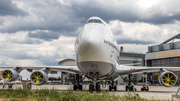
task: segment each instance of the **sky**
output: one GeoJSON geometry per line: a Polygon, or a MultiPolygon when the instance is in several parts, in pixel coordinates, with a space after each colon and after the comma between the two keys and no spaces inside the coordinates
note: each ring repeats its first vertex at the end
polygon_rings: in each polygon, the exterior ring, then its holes
{"type": "Polygon", "coordinates": [[[124,51],[131,52],[146,53],[148,49],[148,46],[159,44],[169,38],[179,33],[180,31],[180,11],[179,7],[180,1],[178,0],[0,0],[0,66],[30,66],[57,65],[60,60],[67,58],[73,58],[74,44],[76,38],[81,29],[89,18],[93,16],[97,16],[101,18],[109,25],[117,40],[119,48],[121,46],[124,46],[124,51]]]}

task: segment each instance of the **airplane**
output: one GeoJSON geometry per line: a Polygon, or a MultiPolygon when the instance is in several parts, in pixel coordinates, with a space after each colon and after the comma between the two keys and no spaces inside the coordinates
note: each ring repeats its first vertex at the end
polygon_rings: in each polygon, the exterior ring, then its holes
{"type": "Polygon", "coordinates": [[[19,77],[16,81],[9,82],[5,82],[2,80],[0,80],[0,84],[3,84],[2,88],[5,89],[11,88],[12,90],[12,86],[15,84],[22,84],[22,76],[20,74],[19,77]]]}
{"type": "MultiPolygon", "coordinates": [[[[72,61],[74,61],[76,65],[56,66],[1,66],[0,68],[8,68],[10,69],[6,69],[1,73],[3,81],[7,82],[11,82],[16,80],[19,78],[19,74],[23,69],[27,69],[27,71],[31,72],[30,79],[31,79],[31,83],[35,85],[41,85],[45,84],[48,80],[48,75],[49,73],[53,73],[59,71],[63,74],[71,73],[76,74],[76,77],[77,83],[73,85],[73,90],[82,90],[82,86],[79,81],[79,76],[82,75],[90,79],[92,81],[89,85],[89,90],[90,92],[95,91],[101,91],[100,84],[104,81],[108,82],[109,84],[109,91],[113,90],[113,88],[115,92],[117,89],[115,82],[118,78],[123,76],[124,75],[129,75],[129,81],[125,88],[126,90],[133,91],[134,87],[131,81],[132,75],[142,73],[143,75],[147,75],[147,73],[152,72],[157,72],[161,73],[159,77],[159,80],[160,84],[166,87],[170,87],[175,85],[177,81],[176,75],[171,71],[179,71],[180,69],[179,67],[145,67],[141,66],[123,65],[120,64],[120,49],[119,49],[115,38],[110,28],[107,23],[100,18],[95,16],[89,18],[85,24],[77,37],[74,46],[75,52],[75,60],[72,61]]],[[[66,63],[71,61],[71,59],[66,59],[61,61],[61,63],[66,63]]]]}

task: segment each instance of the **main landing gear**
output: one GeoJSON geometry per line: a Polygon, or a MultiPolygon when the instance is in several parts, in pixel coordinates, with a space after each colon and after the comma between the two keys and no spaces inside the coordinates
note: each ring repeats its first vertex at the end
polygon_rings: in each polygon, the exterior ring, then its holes
{"type": "Polygon", "coordinates": [[[76,74],[76,82],[78,83],[73,86],[73,90],[82,90],[82,85],[80,85],[79,78],[79,74],[76,74]]]}
{"type": "Polygon", "coordinates": [[[133,75],[129,74],[129,82],[128,83],[124,80],[123,76],[122,78],[127,84],[125,88],[126,91],[136,91],[136,88],[134,88],[134,85],[131,81],[131,77],[132,79],[133,75]]]}
{"type": "Polygon", "coordinates": [[[114,85],[114,81],[110,82],[109,80],[109,85],[110,83],[109,87],[109,91],[111,91],[113,88],[115,92],[116,90],[117,92],[117,87],[118,86],[114,85]]]}
{"type": "Polygon", "coordinates": [[[101,90],[100,83],[98,82],[99,83],[95,83],[95,85],[92,83],[89,84],[89,92],[94,92],[92,91],[100,92],[101,90]]]}

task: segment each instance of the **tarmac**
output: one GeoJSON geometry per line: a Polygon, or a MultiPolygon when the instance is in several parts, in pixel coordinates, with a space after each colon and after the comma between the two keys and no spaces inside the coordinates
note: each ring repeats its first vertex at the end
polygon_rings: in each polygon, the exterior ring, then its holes
{"type": "MultiPolygon", "coordinates": [[[[141,91],[141,87],[143,86],[135,85],[135,88],[138,90],[135,92],[126,92],[125,89],[125,85],[117,85],[117,91],[108,91],[108,85],[105,87],[103,87],[101,86],[102,91],[107,91],[111,94],[114,94],[120,96],[128,95],[130,93],[133,95],[138,93],[140,97],[142,97],[148,99],[160,99],[169,100],[167,99],[171,100],[172,99],[172,95],[176,95],[175,94],[178,88],[178,86],[169,87],[159,86],[149,86],[149,91],[141,91]]],[[[54,89],[52,88],[59,90],[59,91],[63,91],[72,90],[73,89],[73,85],[44,85],[38,86],[32,85],[32,89],[54,89]]],[[[83,91],[88,91],[89,86],[87,85],[83,85],[83,91]]],[[[22,88],[22,85],[15,85],[14,84],[13,89],[20,87],[22,88]]],[[[0,85],[0,88],[2,88],[2,85],[0,85]]]]}

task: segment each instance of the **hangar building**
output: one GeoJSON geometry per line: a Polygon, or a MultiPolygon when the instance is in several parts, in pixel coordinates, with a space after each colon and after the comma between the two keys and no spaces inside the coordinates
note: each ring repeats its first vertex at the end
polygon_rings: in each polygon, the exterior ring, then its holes
{"type": "MultiPolygon", "coordinates": [[[[180,67],[180,41],[172,42],[176,39],[180,39],[180,34],[178,34],[169,39],[165,41],[158,45],[149,46],[148,48],[148,52],[145,55],[145,65],[151,67],[180,67]]],[[[147,77],[147,82],[148,80],[150,84],[159,84],[158,78],[159,74],[157,73],[149,73],[147,77]]],[[[173,72],[175,73],[177,78],[178,78],[177,84],[179,84],[179,82],[180,72],[173,72]]]]}

